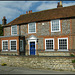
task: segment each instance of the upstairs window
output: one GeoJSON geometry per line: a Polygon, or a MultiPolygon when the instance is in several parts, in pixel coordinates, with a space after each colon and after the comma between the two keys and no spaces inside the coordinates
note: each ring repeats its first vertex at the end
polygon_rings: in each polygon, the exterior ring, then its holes
{"type": "Polygon", "coordinates": [[[28,33],[36,33],[36,23],[29,23],[28,26],[28,33]]]}
{"type": "Polygon", "coordinates": [[[4,51],[8,51],[8,40],[2,40],[2,50],[4,51]]]}
{"type": "Polygon", "coordinates": [[[60,31],[60,20],[51,20],[51,32],[56,32],[60,31]]]}
{"type": "Polygon", "coordinates": [[[13,26],[11,26],[11,35],[17,35],[17,25],[13,26]]]}

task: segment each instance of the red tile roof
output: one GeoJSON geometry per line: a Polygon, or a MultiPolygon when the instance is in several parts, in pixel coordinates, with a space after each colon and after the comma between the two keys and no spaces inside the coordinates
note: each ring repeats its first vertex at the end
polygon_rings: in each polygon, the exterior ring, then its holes
{"type": "Polygon", "coordinates": [[[54,19],[67,18],[71,17],[75,17],[75,5],[72,6],[64,7],[52,9],[42,11],[38,12],[34,12],[29,14],[25,14],[21,15],[17,18],[10,22],[11,23],[6,24],[6,26],[11,25],[21,24],[33,22],[42,21],[50,20],[54,19]]]}

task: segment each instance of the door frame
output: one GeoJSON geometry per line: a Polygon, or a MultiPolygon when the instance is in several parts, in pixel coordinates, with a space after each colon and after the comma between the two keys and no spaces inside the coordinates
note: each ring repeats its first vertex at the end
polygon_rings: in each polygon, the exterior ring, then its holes
{"type": "Polygon", "coordinates": [[[36,54],[36,40],[28,40],[29,48],[29,56],[30,54],[30,42],[35,42],[35,56],[36,54]]]}

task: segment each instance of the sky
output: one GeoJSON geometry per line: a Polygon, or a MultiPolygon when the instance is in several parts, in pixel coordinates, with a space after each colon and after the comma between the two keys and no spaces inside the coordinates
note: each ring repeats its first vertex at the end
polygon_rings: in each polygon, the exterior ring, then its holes
{"type": "MultiPolygon", "coordinates": [[[[2,20],[3,16],[5,16],[7,20],[7,23],[11,22],[13,20],[23,14],[26,14],[26,11],[32,10],[32,12],[36,12],[49,9],[57,8],[57,3],[60,1],[0,1],[0,24],[2,24],[2,20]]],[[[75,5],[75,1],[62,1],[63,7],[74,5],[75,5]]]]}

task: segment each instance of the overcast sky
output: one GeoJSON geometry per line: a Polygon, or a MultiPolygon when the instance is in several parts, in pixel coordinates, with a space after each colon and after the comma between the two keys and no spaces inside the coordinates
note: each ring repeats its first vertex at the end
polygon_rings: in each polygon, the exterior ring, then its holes
{"type": "MultiPolygon", "coordinates": [[[[0,1],[0,24],[2,24],[2,20],[3,16],[6,16],[7,22],[8,23],[16,18],[22,14],[26,14],[26,11],[32,10],[32,12],[35,12],[48,9],[57,8],[57,3],[60,1],[0,1]]],[[[75,1],[63,1],[62,4],[63,2],[63,7],[68,6],[75,5],[75,1]]]]}

